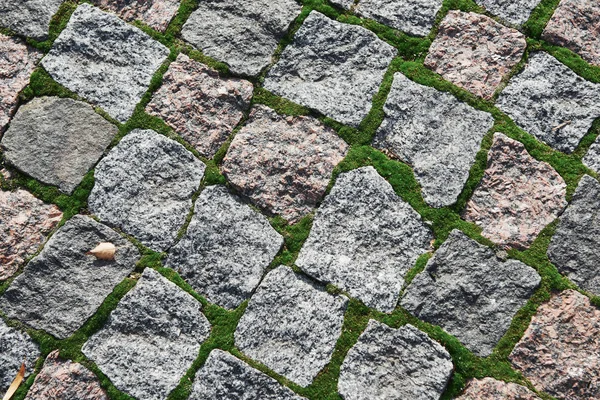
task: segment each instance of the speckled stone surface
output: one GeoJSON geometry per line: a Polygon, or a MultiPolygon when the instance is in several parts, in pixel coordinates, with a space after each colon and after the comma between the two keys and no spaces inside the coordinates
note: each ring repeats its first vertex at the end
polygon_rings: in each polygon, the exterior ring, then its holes
{"type": "Polygon", "coordinates": [[[272,214],[278,214],[294,223],[312,210],[322,198],[329,183],[334,168],[346,155],[348,146],[334,131],[312,117],[285,117],[264,106],[259,105],[253,109],[250,118],[241,130],[237,133],[228,150],[222,166],[222,171],[232,185],[262,209],[272,214]]]}
{"type": "Polygon", "coordinates": [[[0,190],[0,281],[10,278],[25,261],[27,257],[33,255],[45,241],[47,235],[52,232],[61,220],[63,215],[59,208],[54,205],[44,203],[25,190],[7,191],[0,190]]]}
{"type": "Polygon", "coordinates": [[[475,0],[476,3],[486,8],[491,13],[505,20],[510,23],[517,25],[521,25],[527,21],[535,7],[540,3],[540,0],[475,0]]]}
{"type": "Polygon", "coordinates": [[[495,133],[493,143],[488,155],[488,163],[483,178],[468,202],[463,216],[466,220],[474,223],[482,228],[482,235],[504,247],[526,248],[530,246],[542,230],[559,216],[567,205],[566,194],[566,184],[562,177],[547,163],[536,160],[528,153],[523,144],[500,133],[495,133]]]}
{"type": "Polygon", "coordinates": [[[503,79],[521,59],[524,53],[526,46],[525,36],[517,30],[506,27],[486,16],[474,13],[468,13],[452,10],[447,15],[442,22],[435,40],[432,44],[425,60],[425,66],[440,74],[445,79],[485,99],[490,99],[501,84],[503,79]]]}
{"type": "Polygon", "coordinates": [[[341,333],[347,301],[344,296],[327,294],[324,287],[315,284],[294,273],[289,267],[280,266],[266,276],[252,298],[235,331],[235,345],[247,356],[260,362],[279,374],[302,386],[308,386],[316,376],[330,360],[336,343],[341,333]]]}
{"type": "Polygon", "coordinates": [[[149,87],[153,75],[169,55],[169,49],[139,29],[124,22],[116,16],[85,3],[76,9],[66,27],[53,44],[52,48],[42,61],[44,68],[56,81],[80,96],[101,107],[114,118],[123,123],[131,117],[136,106],[149,87]]]}
{"type": "Polygon", "coordinates": [[[40,41],[47,39],[49,32],[50,23],[52,18],[58,11],[61,5],[66,0],[21,0],[17,1],[11,0],[0,0],[0,26],[6,28],[10,29],[18,34],[40,41]]]}
{"type": "Polygon", "coordinates": [[[398,51],[380,39],[373,33],[360,26],[345,24],[333,20],[318,12],[312,11],[294,37],[294,41],[284,49],[278,62],[268,73],[264,83],[266,89],[297,103],[316,110],[340,122],[357,127],[370,110],[373,97],[378,91],[388,66],[398,51]]]}
{"type": "Polygon", "coordinates": [[[515,347],[509,358],[514,367],[518,370],[538,388],[559,399],[594,399],[600,397],[600,320],[600,310],[589,303],[589,298],[573,290],[568,290],[553,296],[551,300],[539,307],[523,337],[515,347]]]}
{"type": "Polygon", "coordinates": [[[19,93],[29,84],[29,78],[41,56],[37,50],[29,47],[19,40],[2,34],[0,34],[0,134],[3,132],[15,111],[17,106],[19,93]]]}
{"type": "Polygon", "coordinates": [[[221,79],[218,72],[202,64],[191,59],[184,54],[179,54],[176,61],[170,64],[169,68],[163,77],[163,84],[155,94],[145,110],[150,114],[160,117],[203,156],[211,159],[244,116],[244,112],[249,108],[254,86],[249,81],[232,78],[221,79]]]}
{"type": "Polygon", "coordinates": [[[600,139],[597,139],[591,146],[586,154],[582,160],[583,164],[595,172],[600,174],[600,139]]]}
{"type": "Polygon", "coordinates": [[[462,102],[452,95],[417,83],[410,80],[400,73],[396,72],[390,93],[384,107],[385,118],[378,130],[373,143],[374,147],[381,149],[412,166],[417,180],[420,184],[424,200],[433,207],[443,207],[453,205],[462,191],[485,135],[494,124],[494,120],[491,114],[477,110],[462,102]]]}
{"type": "Polygon", "coordinates": [[[404,292],[401,305],[416,317],[433,324],[441,326],[444,330],[455,336],[470,350],[475,354],[482,357],[490,355],[493,349],[508,329],[517,311],[524,306],[541,282],[541,278],[534,269],[516,260],[500,261],[491,249],[478,243],[458,230],[454,230],[426,265],[425,270],[416,276],[404,292]]]}
{"type": "Polygon", "coordinates": [[[154,29],[164,32],[172,18],[174,17],[178,10],[180,5],[180,0],[91,0],[100,7],[116,13],[126,21],[140,20],[154,29]]]}
{"type": "Polygon", "coordinates": [[[38,346],[27,334],[9,326],[0,317],[0,393],[5,393],[13,380],[16,376],[23,362],[25,362],[26,369],[25,376],[26,378],[33,372],[36,361],[41,354],[38,346]]]}
{"type": "Polygon", "coordinates": [[[25,400],[49,400],[54,399],[59,400],[63,399],[92,400],[108,400],[106,393],[102,388],[98,379],[94,374],[82,365],[68,360],[64,360],[60,359],[58,351],[54,351],[47,356],[42,369],[36,377],[34,382],[27,394],[25,400]]]}
{"type": "Polygon", "coordinates": [[[540,399],[536,394],[525,387],[514,383],[500,381],[493,378],[485,378],[481,379],[473,379],[469,381],[464,391],[456,400],[536,400],[540,399]]]}
{"type": "Polygon", "coordinates": [[[419,36],[427,36],[434,24],[436,16],[442,6],[443,0],[361,0],[356,7],[355,10],[360,16],[372,19],[376,21],[412,35],[419,36]]]}
{"type": "Polygon", "coordinates": [[[227,64],[234,73],[253,76],[258,74],[271,63],[273,55],[279,42],[284,36],[293,20],[300,14],[301,5],[293,0],[281,0],[277,1],[265,0],[246,1],[242,0],[205,0],[198,3],[198,7],[192,14],[183,27],[182,34],[183,39],[197,47],[205,54],[227,64]]]}
{"type": "Polygon", "coordinates": [[[345,400],[398,399],[439,399],[445,388],[453,372],[453,364],[449,353],[439,344],[410,324],[394,329],[378,321],[370,320],[366,330],[362,333],[357,342],[349,351],[341,367],[338,389],[345,400]]]}
{"type": "Polygon", "coordinates": [[[407,203],[397,196],[390,184],[371,167],[362,167],[339,175],[330,193],[316,213],[310,234],[299,254],[296,263],[303,271],[321,281],[333,284],[370,306],[382,312],[392,312],[396,306],[405,275],[414,265],[418,257],[429,250],[433,235],[418,213],[407,203]]]}
{"type": "Polygon", "coordinates": [[[530,55],[525,69],[510,80],[507,87],[503,90],[498,99],[497,106],[516,122],[518,126],[558,151],[572,153],[577,147],[582,138],[587,134],[594,120],[600,116],[600,104],[597,100],[600,95],[600,85],[585,80],[548,53],[538,52],[530,55]]]}
{"type": "Polygon", "coordinates": [[[558,6],[543,32],[542,38],[553,44],[569,48],[590,63],[595,65],[600,66],[600,3],[595,0],[561,0],[558,6]]]}

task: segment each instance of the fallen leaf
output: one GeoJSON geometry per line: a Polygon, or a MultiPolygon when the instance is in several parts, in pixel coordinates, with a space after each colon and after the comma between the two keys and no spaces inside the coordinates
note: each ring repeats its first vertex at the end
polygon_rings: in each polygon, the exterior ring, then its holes
{"type": "Polygon", "coordinates": [[[100,260],[114,260],[116,249],[115,245],[111,243],[100,243],[97,247],[90,251],[85,254],[90,255],[96,256],[95,257],[100,260]]]}
{"type": "Polygon", "coordinates": [[[26,368],[25,367],[25,362],[23,362],[17,375],[11,384],[8,390],[4,396],[2,400],[10,400],[19,387],[22,382],[24,378],[26,368]]]}

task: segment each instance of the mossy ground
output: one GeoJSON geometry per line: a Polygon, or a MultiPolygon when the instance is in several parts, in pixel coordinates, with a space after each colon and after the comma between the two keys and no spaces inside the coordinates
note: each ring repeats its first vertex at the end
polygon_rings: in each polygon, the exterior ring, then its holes
{"type": "MultiPolygon", "coordinates": [[[[340,173],[370,164],[392,185],[397,194],[414,207],[431,226],[436,238],[434,248],[440,247],[452,229],[459,229],[482,244],[494,247],[493,243],[482,237],[480,228],[461,219],[460,215],[483,175],[494,132],[501,132],[523,143],[533,157],[551,164],[566,181],[570,198],[583,174],[596,175],[581,163],[581,159],[600,132],[600,120],[596,123],[572,155],[556,152],[519,128],[490,101],[485,101],[443,80],[424,66],[423,62],[440,22],[450,9],[484,12],[473,0],[445,0],[432,31],[426,38],[412,37],[370,20],[362,19],[323,0],[302,0],[302,12],[292,24],[290,31],[281,41],[274,58],[275,62],[309,13],[316,10],[342,22],[364,26],[398,49],[398,57],[392,61],[374,101],[372,110],[358,128],[350,128],[320,114],[272,94],[261,87],[266,71],[251,80],[255,86],[252,104],[264,104],[285,115],[312,115],[333,128],[351,147],[347,157],[336,168],[329,190],[340,173]],[[384,117],[383,106],[396,73],[402,73],[419,83],[450,93],[474,107],[492,113],[495,124],[484,140],[464,189],[455,206],[439,209],[428,207],[422,199],[420,188],[410,167],[368,146],[384,117]]],[[[352,299],[346,313],[343,329],[330,363],[307,389],[300,387],[241,354],[234,346],[234,331],[247,303],[230,312],[209,303],[192,289],[175,271],[163,267],[164,254],[151,251],[132,238],[143,254],[133,274],[118,285],[96,313],[70,339],[58,340],[43,332],[29,329],[12,319],[7,324],[26,330],[40,346],[43,356],[58,348],[61,356],[84,364],[96,374],[112,400],[132,398],[117,390],[95,365],[81,353],[82,344],[103,326],[122,297],[134,287],[144,268],[154,268],[201,302],[213,329],[209,339],[202,345],[199,356],[168,399],[183,400],[189,396],[194,377],[212,349],[218,348],[229,351],[311,400],[340,399],[336,389],[340,367],[347,352],[353,346],[371,318],[379,320],[395,327],[410,323],[421,329],[448,349],[455,365],[455,372],[443,397],[448,400],[459,394],[469,378],[490,376],[502,380],[521,383],[533,389],[531,383],[511,367],[508,356],[524,332],[540,304],[548,300],[553,293],[576,286],[560,274],[547,258],[546,251],[557,222],[546,228],[527,251],[510,250],[508,255],[535,268],[542,277],[541,286],[527,304],[516,315],[509,330],[489,357],[481,358],[474,355],[456,339],[438,327],[419,321],[399,306],[392,314],[381,314],[352,299]]],[[[134,24],[171,49],[169,58],[154,76],[148,91],[127,123],[121,125],[101,110],[96,111],[119,127],[119,134],[110,146],[115,146],[121,138],[134,129],[152,129],[180,142],[208,165],[200,190],[207,185],[227,184],[219,168],[231,140],[226,143],[212,160],[203,158],[160,119],[144,112],[153,92],[159,88],[168,66],[181,52],[216,69],[224,76],[232,75],[227,66],[186,45],[180,38],[182,26],[198,4],[198,0],[182,0],[179,11],[164,33],[156,32],[138,21],[134,24]]],[[[592,66],[571,51],[551,45],[540,39],[542,31],[560,0],[542,0],[522,30],[528,37],[524,60],[512,71],[511,77],[522,69],[530,52],[545,50],[591,82],[600,82],[600,68],[592,66]]],[[[44,201],[58,205],[64,213],[63,223],[77,213],[87,213],[87,199],[94,184],[92,170],[70,197],[7,166],[14,176],[8,182],[0,178],[0,186],[7,191],[21,186],[44,201]]],[[[292,226],[280,217],[269,218],[273,227],[285,237],[285,244],[269,268],[284,264],[302,273],[293,263],[311,228],[313,216],[309,215],[292,226]]],[[[40,96],[78,97],[61,86],[40,67],[32,75],[30,84],[21,94],[22,103],[40,96]]],[[[47,53],[79,2],[70,0],[65,2],[53,20],[49,39],[43,42],[27,41],[31,45],[47,53]]],[[[407,277],[407,283],[423,270],[431,254],[420,257],[407,277]]],[[[35,377],[30,376],[14,398],[22,400],[35,377]]],[[[0,284],[0,296],[9,285],[9,281],[0,284]]],[[[43,364],[41,358],[35,367],[37,373],[43,364]]],[[[328,290],[338,293],[338,289],[329,285],[328,290]]],[[[593,302],[600,307],[600,299],[592,298],[593,302]]],[[[543,399],[553,398],[541,393],[543,399]]]]}

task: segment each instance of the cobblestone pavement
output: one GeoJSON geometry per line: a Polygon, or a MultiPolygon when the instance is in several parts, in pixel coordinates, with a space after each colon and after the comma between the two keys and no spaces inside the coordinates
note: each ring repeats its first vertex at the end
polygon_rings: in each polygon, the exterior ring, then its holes
{"type": "Polygon", "coordinates": [[[14,400],[201,400],[260,400],[600,399],[600,2],[585,0],[0,0],[0,396],[6,391],[24,361],[26,375],[14,400]],[[103,255],[92,252],[100,243],[115,250],[103,255]]]}

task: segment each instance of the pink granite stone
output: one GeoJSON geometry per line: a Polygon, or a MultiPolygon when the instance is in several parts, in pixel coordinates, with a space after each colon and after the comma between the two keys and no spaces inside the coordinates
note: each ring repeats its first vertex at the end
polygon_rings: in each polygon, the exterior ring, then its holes
{"type": "Polygon", "coordinates": [[[500,133],[495,133],[493,144],[488,154],[488,165],[483,178],[467,205],[464,215],[465,219],[476,224],[483,229],[482,235],[496,243],[505,247],[526,248],[532,243],[544,227],[556,219],[567,204],[566,197],[566,184],[562,177],[548,164],[534,159],[520,142],[513,140],[500,133]]]}
{"type": "Polygon", "coordinates": [[[252,112],[248,122],[235,137],[224,160],[222,170],[232,185],[249,198],[258,206],[274,214],[280,214],[291,222],[295,222],[311,211],[322,198],[330,181],[333,169],[345,156],[349,146],[331,129],[312,117],[285,117],[264,106],[257,106],[252,112]]]}
{"type": "Polygon", "coordinates": [[[27,257],[33,255],[43,243],[47,235],[55,228],[62,218],[62,212],[54,205],[48,205],[24,190],[19,190],[12,192],[0,190],[0,281],[10,278],[27,257]]]}
{"type": "Polygon", "coordinates": [[[53,351],[46,359],[43,368],[37,376],[25,399],[28,400],[108,400],[106,393],[102,388],[96,376],[90,371],[79,363],[75,363],[69,360],[64,361],[60,359],[58,351],[53,351]]]}
{"type": "Polygon", "coordinates": [[[534,393],[525,387],[517,384],[500,381],[487,377],[482,379],[473,379],[469,381],[462,395],[456,398],[456,400],[539,400],[540,398],[534,393]]]}
{"type": "Polygon", "coordinates": [[[29,79],[39,60],[42,56],[37,50],[31,49],[20,41],[6,35],[0,34],[0,134],[9,122],[17,106],[19,92],[29,84],[29,79]]]}
{"type": "Polygon", "coordinates": [[[525,36],[518,31],[504,26],[490,18],[480,14],[463,12],[454,10],[449,12],[442,22],[437,36],[431,46],[425,61],[425,65],[449,81],[485,99],[490,99],[501,84],[503,79],[521,59],[524,53],[526,46],[525,36]]]}
{"type": "Polygon", "coordinates": [[[600,399],[600,310],[590,304],[589,298],[573,290],[568,290],[556,295],[538,309],[523,337],[516,346],[509,358],[514,367],[521,371],[525,377],[529,379],[536,388],[561,399],[578,400],[600,399]]]}
{"type": "Polygon", "coordinates": [[[126,21],[140,20],[152,28],[159,31],[164,32],[172,19],[176,14],[180,5],[180,0],[92,0],[96,5],[107,10],[117,13],[120,17],[126,21]]]}
{"type": "Polygon", "coordinates": [[[597,0],[562,0],[546,27],[543,33],[542,38],[554,44],[566,47],[577,53],[584,59],[593,64],[600,66],[600,2],[597,0]]]}
{"type": "Polygon", "coordinates": [[[220,79],[218,72],[202,64],[191,59],[184,54],[180,54],[175,62],[171,64],[163,79],[163,85],[154,95],[146,109],[148,113],[160,117],[199,152],[203,156],[211,159],[243,117],[244,111],[248,109],[253,91],[253,86],[249,81],[238,79],[220,79]]]}

